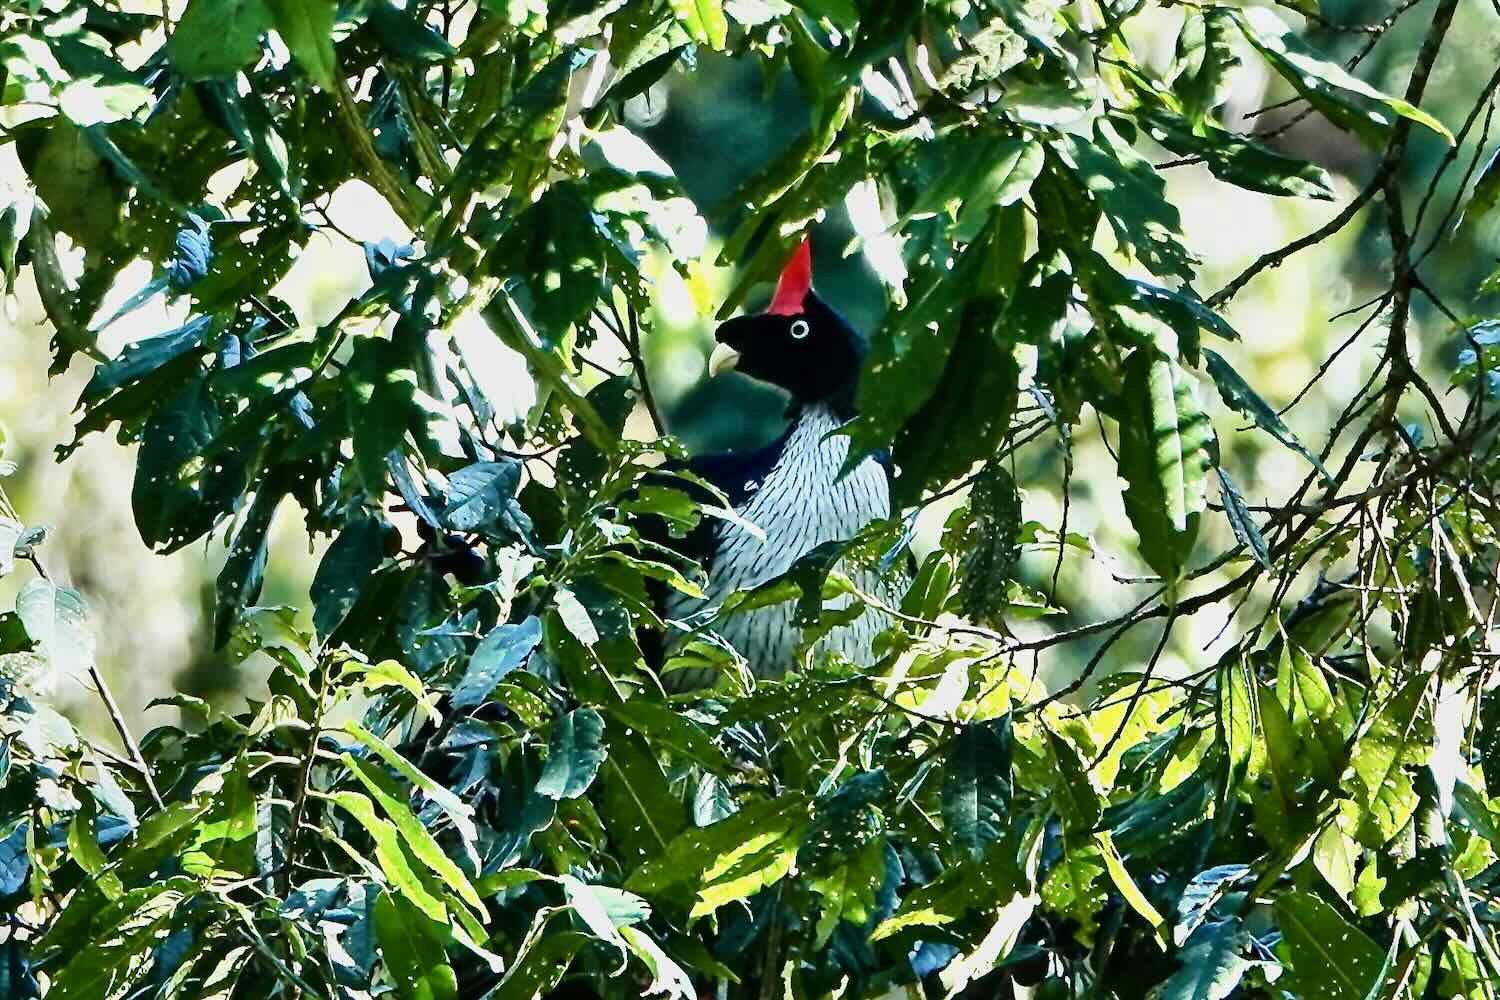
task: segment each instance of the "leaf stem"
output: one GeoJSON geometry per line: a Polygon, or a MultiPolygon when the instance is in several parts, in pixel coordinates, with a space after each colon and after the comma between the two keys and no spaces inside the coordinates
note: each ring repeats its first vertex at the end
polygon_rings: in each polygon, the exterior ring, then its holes
{"type": "Polygon", "coordinates": [[[318,745],[321,735],[332,665],[326,658],[320,657],[321,676],[316,707],[310,733],[308,751],[302,763],[299,776],[296,797],[292,809],[292,825],[288,841],[286,863],[283,867],[283,895],[289,887],[290,873],[296,862],[296,850],[309,796],[311,771],[317,755],[318,745]]]}

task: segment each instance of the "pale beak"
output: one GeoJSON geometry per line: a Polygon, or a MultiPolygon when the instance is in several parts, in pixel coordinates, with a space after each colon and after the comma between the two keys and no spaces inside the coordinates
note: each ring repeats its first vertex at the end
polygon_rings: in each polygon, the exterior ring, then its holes
{"type": "Polygon", "coordinates": [[[741,357],[741,353],[725,343],[717,343],[711,354],[708,365],[708,373],[711,378],[719,375],[736,369],[741,357]]]}

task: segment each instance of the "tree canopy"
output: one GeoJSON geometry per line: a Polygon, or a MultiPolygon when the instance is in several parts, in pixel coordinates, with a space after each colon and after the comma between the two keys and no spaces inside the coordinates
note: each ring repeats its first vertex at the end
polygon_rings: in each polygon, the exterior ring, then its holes
{"type": "Polygon", "coordinates": [[[980,996],[1226,998],[1494,997],[1500,969],[1500,693],[1494,682],[1498,319],[1479,308],[1500,278],[1458,291],[1425,269],[1434,253],[1469,246],[1500,200],[1500,157],[1484,158],[1500,75],[1473,82],[1461,119],[1440,121],[1427,95],[1452,43],[1459,0],[1374,4],[1058,0],[346,0],[30,1],[0,10],[0,111],[28,183],[0,210],[0,263],[8,288],[29,272],[52,329],[53,371],[94,366],[77,405],[77,440],[108,432],[137,449],[130,505],[141,539],[162,554],[223,535],[213,644],[269,676],[246,713],[179,693],[180,723],[134,732],[99,669],[85,594],[50,575],[42,513],[0,504],[0,573],[25,581],[0,623],[0,997],[37,997],[699,997],[980,996]],[[658,285],[669,276],[719,319],[747,306],[809,234],[826,255],[861,254],[886,294],[847,433],[855,456],[890,451],[898,511],[718,609],[723,615],[790,600],[809,640],[865,611],[890,616],[873,663],[810,654],[785,679],[757,682],[705,623],[664,621],[660,591],[701,594],[702,569],[664,542],[732,512],[662,462],[682,457],[652,390],[658,285]],[[1370,351],[1369,375],[1316,437],[1301,435],[1235,366],[1231,300],[1368,214],[1377,235],[1356,335],[1319,363],[1315,381],[1347,350],[1370,351]],[[665,80],[692,82],[716,58],[749,64],[806,110],[767,163],[719,204],[696,204],[632,117],[665,80]],[[1164,178],[1189,164],[1248,192],[1336,204],[1329,220],[1211,291],[1164,178]],[[363,244],[369,285],[334,315],[313,324],[272,293],[314,233],[340,235],[327,200],[355,180],[371,186],[409,233],[363,244]],[[305,614],[261,603],[273,513],[291,503],[323,548],[305,614]],[[93,679],[118,740],[86,740],[29,682],[59,666],[93,679]],[[1369,150],[1353,188],[1273,140],[1310,115],[1369,150]],[[1293,116],[1275,130],[1237,131],[1221,112],[1246,65],[1282,80],[1293,116]],[[1298,474],[1264,505],[1242,495],[1230,436],[1252,433],[1289,454],[1298,474]],[[1058,579],[1079,561],[1113,561],[1133,605],[1095,618],[1068,608],[1058,579]],[[1136,544],[1111,552],[1069,525],[1078,491],[1118,493],[1136,544]],[[106,353],[100,333],[160,296],[187,307],[185,323],[106,353]],[[1383,39],[1410,28],[1418,38],[1390,93],[1359,73],[1383,39]],[[474,338],[524,358],[536,401],[517,410],[474,338]],[[1134,19],[1176,17],[1166,59],[1131,44],[1134,19]],[[662,678],[684,668],[717,673],[713,689],[672,695],[662,678]],[[1073,439],[1097,425],[1109,465],[1076,464],[1073,439]],[[862,591],[851,565],[903,581],[897,600],[862,591]],[[1057,517],[1035,517],[1022,501],[1043,480],[1062,497],[1057,517]],[[127,266],[144,258],[153,277],[105,307],[127,266]],[[922,511],[953,508],[913,555],[922,511]],[[1212,656],[1182,637],[1223,625],[1212,656]],[[1038,674],[1061,657],[1078,669],[1056,684],[1038,674]],[[1165,651],[1184,642],[1188,668],[1166,670],[1165,651]],[[688,631],[662,663],[654,639],[688,631]]]}

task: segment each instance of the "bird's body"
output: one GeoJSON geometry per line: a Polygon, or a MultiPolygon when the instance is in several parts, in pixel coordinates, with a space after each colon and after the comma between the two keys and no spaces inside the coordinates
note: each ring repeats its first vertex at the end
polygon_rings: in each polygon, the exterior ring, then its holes
{"type": "MultiPolygon", "coordinates": [[[[786,573],[799,558],[826,542],[850,539],[871,522],[890,517],[890,499],[886,467],[875,458],[867,458],[843,476],[839,476],[848,452],[849,438],[835,433],[844,421],[829,405],[814,405],[797,414],[787,432],[772,445],[737,462],[699,463],[697,467],[730,496],[739,518],[757,528],[758,532],[732,520],[716,521],[706,569],[708,580],[703,601],[676,594],[667,607],[668,618],[681,620],[721,604],[734,593],[751,590],[786,573]],[[720,482],[719,477],[736,473],[735,481],[720,482]]],[[[724,617],[712,629],[742,655],[758,679],[779,677],[793,664],[801,638],[790,601],[724,617]]],[[[852,623],[834,628],[820,640],[816,649],[836,652],[857,663],[869,663],[874,638],[887,623],[883,614],[868,610],[852,623]]],[[[712,680],[711,674],[692,670],[676,672],[670,679],[677,689],[699,688],[712,680]]],[[[853,583],[865,592],[883,596],[883,581],[870,570],[855,570],[853,583]]],[[[832,603],[837,608],[849,603],[845,596],[832,603]]]]}
{"type": "MultiPolygon", "coordinates": [[[[707,576],[704,599],[673,595],[664,609],[669,619],[680,621],[710,617],[733,594],[750,590],[785,574],[801,558],[824,543],[854,538],[868,524],[891,516],[888,471],[882,461],[869,456],[844,473],[850,439],[837,431],[854,416],[855,389],[866,348],[865,340],[812,291],[810,249],[804,242],[785,269],[767,311],[731,320],[719,328],[711,373],[732,369],[785,390],[790,397],[788,430],[769,445],[752,452],[700,456],[688,463],[691,470],[723,491],[740,521],[714,521],[701,557],[707,576]]],[[[803,638],[792,601],[716,617],[709,627],[740,653],[758,679],[778,678],[794,665],[803,638]]],[[[886,626],[885,615],[870,608],[851,622],[831,629],[815,648],[839,653],[858,664],[869,665],[874,638],[886,626]]],[[[708,670],[678,670],[664,680],[676,691],[711,685],[715,676],[708,670]]],[[[886,598],[885,585],[875,572],[843,566],[860,590],[886,598]]],[[[846,606],[851,598],[844,595],[830,606],[846,606]]]]}

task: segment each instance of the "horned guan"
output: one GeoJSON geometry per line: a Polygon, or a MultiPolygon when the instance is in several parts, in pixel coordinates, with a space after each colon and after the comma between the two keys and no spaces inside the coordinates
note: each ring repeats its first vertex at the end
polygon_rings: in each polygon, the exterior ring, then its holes
{"type": "MultiPolygon", "coordinates": [[[[811,245],[804,240],[783,269],[769,305],[763,312],[733,318],[718,327],[709,366],[710,377],[733,371],[779,388],[788,395],[786,430],[760,449],[694,456],[686,467],[722,491],[738,518],[709,521],[700,558],[707,576],[705,600],[674,593],[666,602],[667,618],[681,621],[787,573],[798,560],[822,544],[851,538],[871,522],[891,516],[889,462],[872,455],[845,470],[850,441],[837,431],[855,416],[856,391],[868,341],[813,290],[811,245]]],[[[795,602],[788,601],[722,617],[709,626],[744,657],[756,679],[780,678],[794,664],[803,635],[795,619],[795,602]]],[[[886,626],[885,616],[869,609],[853,621],[830,630],[813,648],[839,652],[855,663],[869,665],[874,637],[886,626]]],[[[674,690],[693,690],[713,683],[712,669],[671,670],[664,680],[674,690]]],[[[863,592],[883,594],[881,575],[871,569],[845,569],[863,592]]],[[[846,594],[831,607],[848,602],[846,594]]]]}

